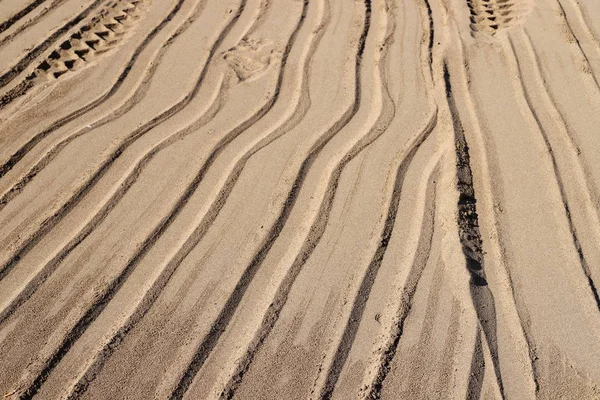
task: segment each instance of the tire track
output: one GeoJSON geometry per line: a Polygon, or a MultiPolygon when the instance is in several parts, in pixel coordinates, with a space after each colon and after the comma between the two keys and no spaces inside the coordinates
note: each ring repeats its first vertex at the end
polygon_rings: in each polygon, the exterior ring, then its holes
{"type": "Polygon", "coordinates": [[[469,147],[465,137],[464,128],[459,115],[451,85],[447,61],[444,60],[443,70],[447,101],[452,119],[455,141],[455,148],[457,159],[457,189],[459,193],[459,198],[457,206],[457,218],[460,241],[468,270],[471,278],[470,283],[470,293],[478,319],[492,357],[496,380],[501,396],[504,397],[504,391],[499,361],[498,348],[496,310],[494,295],[488,285],[484,268],[483,243],[480,231],[476,206],[477,201],[473,184],[473,178],[469,152],[469,147]]]}
{"type": "Polygon", "coordinates": [[[490,231],[490,241],[493,252],[487,256],[495,259],[495,263],[502,266],[503,275],[497,277],[502,281],[501,287],[508,295],[509,311],[516,329],[515,335],[522,338],[522,346],[526,349],[523,353],[527,355],[527,362],[529,367],[527,372],[532,382],[533,392],[537,393],[539,386],[539,374],[535,362],[538,358],[536,351],[537,347],[531,331],[531,325],[527,315],[525,305],[519,300],[518,295],[515,291],[512,275],[507,265],[505,250],[502,245],[502,232],[495,227],[499,220],[498,211],[495,207],[490,209],[485,206],[494,203],[493,195],[497,198],[502,198],[490,183],[494,181],[490,176],[489,165],[490,159],[493,160],[493,155],[489,154],[485,145],[479,122],[470,91],[470,78],[465,64],[466,62],[464,44],[461,39],[460,45],[457,49],[459,56],[462,95],[465,99],[467,110],[477,133],[473,138],[483,155],[483,162],[486,168],[481,168],[480,172],[483,176],[482,182],[484,190],[482,192],[485,201],[481,204],[484,210],[488,212],[488,217],[493,221],[484,228],[490,231]]]}
{"type": "Polygon", "coordinates": [[[53,51],[41,62],[26,79],[40,81],[58,79],[67,73],[84,68],[93,60],[115,48],[127,38],[127,34],[136,26],[135,20],[141,18],[142,14],[149,4],[149,0],[141,0],[132,2],[118,1],[104,9],[87,23],[82,25],[58,46],[54,47],[53,51]]]}
{"type": "Polygon", "coordinates": [[[69,21],[59,29],[55,31],[46,39],[40,44],[30,51],[19,61],[15,64],[6,72],[0,76],[0,88],[4,87],[12,81],[15,77],[26,69],[37,57],[51,46],[55,42],[68,31],[82,21],[102,3],[106,0],[95,0],[74,18],[69,21]]]}
{"type": "MultiPolygon", "coordinates": [[[[175,215],[171,214],[170,216],[164,217],[148,238],[144,242],[137,253],[129,262],[121,274],[110,282],[99,296],[96,296],[96,301],[77,322],[67,335],[63,339],[61,343],[41,364],[41,370],[27,387],[19,394],[19,398],[30,398],[34,396],[52,371],[93,320],[97,317],[127,278],[139,260],[164,231],[169,223],[174,219],[175,215]]],[[[213,56],[220,45],[236,23],[245,7],[247,0],[242,0],[234,14],[211,48],[209,59],[213,56]]],[[[208,68],[208,61],[194,89],[186,98],[190,101],[198,91],[208,68]]],[[[178,105],[176,105],[151,121],[156,121],[161,116],[166,115],[178,105]]],[[[108,165],[99,171],[103,173],[107,170],[108,165]]],[[[151,125],[141,127],[137,131],[141,131],[151,125]]]]}
{"type": "MultiPolygon", "coordinates": [[[[572,215],[570,204],[566,190],[564,181],[556,157],[555,151],[551,143],[548,133],[544,127],[536,110],[532,103],[531,95],[523,83],[523,76],[522,67],[517,59],[513,40],[509,38],[511,58],[511,63],[515,64],[518,78],[519,91],[524,98],[530,114],[534,119],[538,130],[541,136],[552,163],[554,178],[560,193],[561,199],[564,209],[573,243],[579,258],[580,264],[598,309],[600,312],[600,299],[597,288],[592,275],[589,264],[583,250],[572,215]]],[[[532,57],[532,64],[538,73],[536,77],[540,78],[539,73],[539,62],[536,57],[532,57]]],[[[586,188],[588,196],[590,195],[589,184],[584,178],[584,188],[586,188]]],[[[542,84],[541,90],[549,97],[549,94],[545,86],[542,84]]],[[[592,216],[587,216],[598,221],[597,214],[592,216]]],[[[580,179],[583,172],[581,169],[581,164],[576,163],[580,168],[580,179]]],[[[560,113],[555,108],[553,112],[560,113]]],[[[569,139],[567,143],[573,143],[569,139]]],[[[540,86],[539,80],[537,85],[540,86]]]]}
{"type": "MultiPolygon", "coordinates": [[[[96,184],[105,174],[117,158],[134,142],[152,129],[169,119],[185,108],[196,96],[206,76],[210,62],[214,57],[217,50],[222,42],[233,26],[234,24],[230,23],[218,38],[212,47],[207,58],[207,61],[199,77],[192,90],[180,101],[129,134],[91,176],[89,180],[79,187],[67,201],[54,212],[54,214],[44,220],[39,229],[27,239],[23,243],[7,263],[0,268],[0,280],[18,263],[18,261],[28,252],[68,214],[96,184]]],[[[234,16],[234,22],[236,22],[245,6],[247,0],[242,0],[242,6],[234,16]]]]}
{"type": "Polygon", "coordinates": [[[55,159],[66,146],[74,140],[80,137],[90,133],[94,130],[120,118],[128,112],[140,102],[146,95],[149,89],[155,73],[162,59],[170,47],[181,34],[183,34],[200,15],[204,9],[207,0],[200,0],[195,9],[188,19],[166,40],[153,60],[150,67],[146,70],[146,74],[142,81],[131,96],[115,109],[109,113],[84,127],[67,136],[54,145],[13,185],[5,192],[0,197],[0,211],[14,198],[20,194],[28,183],[55,159]]]}
{"type": "MultiPolygon", "coordinates": [[[[297,125],[307,111],[307,106],[296,109],[291,117],[279,127],[274,130],[238,160],[206,213],[199,223],[162,270],[157,278],[143,296],[135,310],[123,325],[114,333],[96,356],[94,362],[82,375],[72,390],[70,398],[76,398],[80,394],[84,392],[87,386],[95,377],[105,363],[125,337],[146,314],[159,296],[175,271],[187,256],[201,240],[219,214],[248,160],[257,152],[297,125]]],[[[213,162],[225,147],[229,143],[253,124],[249,123],[240,129],[238,128],[239,133],[233,137],[221,142],[211,153],[199,173],[186,191],[189,195],[188,199],[192,197],[213,162]]],[[[324,24],[315,35],[317,38],[311,47],[309,59],[314,51],[323,32],[324,24]]],[[[283,78],[283,67],[286,63],[287,57],[294,41],[292,40],[283,57],[280,77],[283,78]]],[[[308,93],[304,79],[302,85],[302,97],[308,101],[308,93]]],[[[279,96],[279,88],[275,94],[274,104],[279,96]]],[[[293,36],[301,29],[301,22],[293,36]]],[[[306,77],[307,73],[305,69],[302,75],[306,77]]],[[[175,210],[183,209],[183,204],[175,210]]],[[[302,14],[303,21],[306,13],[302,14]]],[[[307,0],[304,7],[308,6],[307,0]]],[[[303,104],[303,100],[298,103],[303,104]]]]}
{"type": "MultiPolygon", "coordinates": [[[[126,66],[109,91],[95,100],[63,117],[41,132],[35,135],[22,146],[3,163],[0,167],[0,180],[9,171],[35,146],[46,137],[63,126],[99,106],[112,97],[119,89],[129,75],[135,63],[141,54],[150,43],[158,34],[178,13],[185,2],[190,0],[178,0],[166,17],[157,25],[136,49],[126,66]]],[[[0,107],[4,101],[0,100],[0,107]]]]}

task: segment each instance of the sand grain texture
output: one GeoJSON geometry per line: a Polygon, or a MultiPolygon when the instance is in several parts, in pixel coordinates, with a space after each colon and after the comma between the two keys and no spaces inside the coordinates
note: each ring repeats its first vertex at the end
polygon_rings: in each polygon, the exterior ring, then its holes
{"type": "Polygon", "coordinates": [[[6,399],[330,399],[559,399],[600,399],[600,49],[600,4],[587,0],[0,0],[0,392],[6,399]]]}

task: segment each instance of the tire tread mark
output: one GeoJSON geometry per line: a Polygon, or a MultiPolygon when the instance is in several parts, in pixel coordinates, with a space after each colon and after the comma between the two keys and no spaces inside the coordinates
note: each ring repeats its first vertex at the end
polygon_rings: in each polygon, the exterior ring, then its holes
{"type": "MultiPolygon", "coordinates": [[[[6,160],[0,167],[0,179],[9,171],[35,146],[46,137],[63,126],[102,104],[110,98],[116,93],[130,73],[133,66],[142,52],[154,38],[176,15],[187,0],[178,0],[167,16],[154,28],[137,48],[126,66],[108,92],[84,106],[72,112],[53,123],[47,128],[30,139],[6,160]]],[[[0,100],[0,109],[4,106],[3,100],[0,100]]],[[[25,94],[21,92],[19,95],[25,94]]]]}
{"type": "Polygon", "coordinates": [[[39,55],[50,47],[57,39],[63,35],[70,29],[76,25],[84,19],[105,0],[95,0],[79,14],[60,28],[55,31],[45,40],[30,51],[6,72],[0,76],[0,88],[4,87],[14,79],[19,74],[25,70],[39,55]]]}
{"type": "Polygon", "coordinates": [[[469,146],[465,134],[465,130],[460,117],[451,83],[448,61],[444,60],[443,69],[446,97],[452,120],[456,155],[456,185],[459,195],[457,206],[457,221],[459,238],[465,260],[466,267],[470,275],[470,293],[480,326],[483,332],[492,358],[496,382],[502,398],[504,398],[504,390],[499,361],[496,309],[494,295],[488,284],[484,267],[484,261],[483,242],[479,226],[477,210],[477,200],[474,187],[472,169],[470,161],[469,146]]]}

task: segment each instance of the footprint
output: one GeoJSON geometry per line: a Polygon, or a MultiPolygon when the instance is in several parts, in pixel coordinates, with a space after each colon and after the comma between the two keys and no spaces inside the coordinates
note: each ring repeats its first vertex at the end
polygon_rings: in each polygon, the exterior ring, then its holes
{"type": "Polygon", "coordinates": [[[239,44],[225,52],[223,57],[227,63],[235,73],[239,81],[242,82],[258,74],[269,66],[277,54],[274,50],[271,42],[267,39],[249,38],[244,38],[239,44]]]}

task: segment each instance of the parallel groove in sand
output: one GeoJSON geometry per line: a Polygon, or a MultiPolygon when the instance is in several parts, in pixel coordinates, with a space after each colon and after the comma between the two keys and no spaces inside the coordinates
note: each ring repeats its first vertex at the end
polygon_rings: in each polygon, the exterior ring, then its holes
{"type": "MultiPolygon", "coordinates": [[[[393,0],[355,0],[345,28],[330,23],[341,0],[238,0],[230,5],[213,0],[172,0],[155,18],[158,24],[114,42],[111,54],[127,50],[106,86],[39,127],[23,119],[20,107],[48,107],[46,95],[65,85],[91,85],[77,77],[107,69],[104,56],[79,71],[68,59],[55,71],[45,54],[99,10],[117,4],[112,0],[86,0],[85,7],[65,16],[61,27],[43,39],[0,76],[0,112],[37,129],[17,131],[0,167],[0,218],[5,221],[0,278],[0,356],[8,355],[0,387],[10,397],[94,398],[107,382],[123,379],[119,371],[139,341],[148,343],[161,325],[157,354],[178,358],[165,366],[144,365],[153,356],[139,355],[130,364],[139,367],[126,382],[142,385],[145,372],[155,383],[125,388],[128,394],[143,389],[159,398],[239,398],[250,393],[260,398],[279,395],[337,398],[351,391],[359,398],[386,398],[401,375],[398,357],[417,339],[419,352],[445,338],[443,363],[418,368],[444,397],[511,397],[515,392],[514,376],[527,385],[523,395],[560,393],[564,386],[549,375],[573,379],[563,385],[600,396],[595,371],[568,341],[556,341],[550,349],[529,289],[539,283],[521,281],[523,267],[512,261],[522,245],[511,242],[510,230],[527,231],[502,215],[502,203],[519,195],[501,191],[507,186],[492,137],[500,142],[477,101],[489,99],[478,67],[486,56],[502,62],[493,73],[511,78],[508,92],[523,106],[521,128],[533,147],[537,142],[552,169],[541,176],[558,186],[545,200],[563,205],[559,233],[566,260],[576,254],[580,265],[559,266],[574,289],[569,304],[585,317],[581,325],[597,320],[600,301],[597,288],[600,254],[593,244],[600,240],[600,210],[593,165],[579,155],[583,141],[570,124],[570,110],[552,89],[552,70],[543,68],[539,39],[529,33],[542,21],[558,28],[582,66],[575,66],[596,87],[587,94],[600,96],[595,67],[600,47],[581,4],[556,0],[557,12],[549,22],[548,11],[530,14],[530,2],[467,0],[455,11],[442,2],[426,0],[416,6],[422,33],[416,54],[405,56],[422,74],[418,83],[431,108],[418,115],[424,123],[405,132],[392,132],[404,105],[396,98],[409,74],[389,68],[404,43],[395,43],[398,14],[393,0]],[[337,203],[353,184],[359,200],[345,203],[358,219],[361,202],[379,202],[368,210],[371,237],[347,264],[347,276],[323,254],[345,244],[344,231],[362,227],[335,220],[337,203]],[[378,158],[373,150],[398,138],[380,177],[385,193],[368,193],[369,179],[344,180],[344,174],[378,158]],[[160,100],[162,65],[173,65],[188,46],[201,61],[196,67],[181,62],[192,77],[160,100]],[[341,76],[332,99],[342,99],[320,120],[314,89],[321,78],[341,76]],[[287,380],[293,358],[274,357],[282,343],[295,344],[285,352],[307,353],[299,366],[308,378],[299,383],[287,380]],[[189,32],[204,32],[208,12],[225,11],[203,48],[194,47],[189,32]],[[90,145],[102,154],[77,165],[88,170],[60,171],[70,155],[90,145]],[[271,165],[260,192],[246,204],[240,191],[258,171],[271,165]],[[425,200],[408,227],[401,227],[403,197],[425,200]],[[327,69],[323,42],[347,45],[335,54],[342,70],[327,69]],[[299,293],[309,278],[343,280],[319,285],[313,293],[299,293]],[[269,390],[263,386],[269,360],[279,363],[269,390]],[[253,206],[266,213],[237,225],[236,210],[251,218],[253,206]],[[438,302],[452,298],[452,315],[442,317],[438,302]],[[160,323],[167,309],[179,326],[172,330],[160,323]],[[282,162],[271,149],[297,145],[282,162]],[[64,79],[37,79],[43,69],[57,78],[72,70],[64,79]],[[420,319],[426,320],[418,339],[405,334],[417,330],[420,319]],[[217,252],[222,259],[223,271],[212,270],[217,252]],[[292,314],[308,301],[310,314],[292,314]],[[558,365],[547,369],[548,357],[557,354],[558,365]],[[314,339],[309,335],[322,327],[327,336],[314,339]],[[314,298],[326,298],[327,305],[310,304],[314,298]],[[388,245],[403,234],[407,239],[395,246],[388,245]],[[435,281],[426,299],[423,286],[435,281]],[[369,328],[374,336],[372,343],[364,343],[369,328]],[[17,81],[38,64],[35,74],[17,81]],[[127,211],[138,198],[140,210],[127,211]],[[39,324],[30,317],[42,309],[39,324]],[[22,343],[32,354],[18,352],[22,343]],[[255,315],[243,320],[250,306],[255,315]]],[[[65,0],[31,0],[0,22],[0,45],[18,39],[30,26],[43,26],[46,14],[65,0]]],[[[416,374],[404,384],[412,391],[416,374]]],[[[600,349],[587,349],[593,361],[600,349]]],[[[143,3],[152,11],[158,1],[143,3]]]]}
{"type": "MultiPolygon", "coordinates": [[[[176,212],[168,218],[162,220],[142,245],[139,251],[127,264],[124,270],[106,287],[101,295],[97,296],[95,303],[91,305],[66,336],[60,346],[49,358],[35,379],[25,391],[23,397],[31,397],[37,392],[49,373],[60,360],[65,355],[76,340],[82,335],[86,328],[99,314],[125,281],[138,261],[144,254],[146,249],[152,245],[176,215],[176,212]]],[[[74,207],[76,202],[89,191],[92,185],[100,179],[103,173],[107,171],[111,162],[122,153],[124,149],[136,136],[140,136],[165,119],[169,117],[185,106],[192,99],[199,89],[207,70],[207,63],[191,93],[180,103],[172,107],[160,116],[156,117],[145,126],[141,127],[131,135],[129,140],[119,147],[115,153],[92,178],[91,182],[84,186],[62,210],[67,212],[74,207]]],[[[211,51],[211,58],[223,39],[231,29],[243,11],[245,3],[242,2],[233,17],[220,34],[211,51]]],[[[181,206],[190,195],[186,194],[180,201],[181,206]]],[[[108,204],[104,212],[109,213],[112,204],[108,204]]],[[[100,222],[103,217],[99,217],[92,222],[100,222]]],[[[49,231],[49,229],[40,234],[38,232],[38,237],[49,231]]],[[[55,214],[58,220],[60,214],[55,214]]],[[[176,207],[177,211],[181,207],[176,207]]]]}
{"type": "MultiPolygon", "coordinates": [[[[107,216],[109,211],[117,203],[119,198],[123,196],[129,187],[134,183],[136,178],[140,174],[144,164],[148,162],[154,152],[155,154],[160,148],[155,147],[152,151],[148,152],[137,164],[123,182],[119,189],[115,191],[100,210],[90,219],[88,224],[76,235],[41,268],[34,278],[29,281],[22,292],[11,301],[10,305],[5,306],[0,313],[0,322],[6,318],[36,290],[46,279],[71,250],[84,240],[103,219],[107,216]]],[[[62,144],[66,145],[76,134],[75,134],[62,141],[43,157],[42,160],[47,159],[49,154],[57,153],[55,149],[64,147],[62,144]]],[[[185,24],[164,44],[168,44],[175,37],[179,34],[185,31],[185,24]]],[[[188,20],[195,18],[202,8],[199,8],[188,20]]],[[[112,115],[115,118],[120,113],[117,109],[112,115]]],[[[162,51],[158,58],[164,54],[162,51]]],[[[208,111],[209,115],[215,113],[208,111]]],[[[113,119],[109,117],[106,122],[113,119]]],[[[161,48],[165,49],[166,45],[161,48]]],[[[164,143],[168,144],[169,140],[164,143]]],[[[37,168],[37,164],[33,168],[37,168]]]]}

